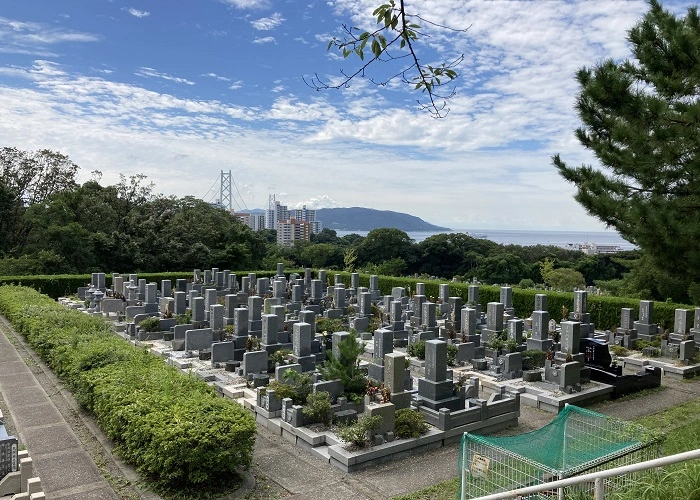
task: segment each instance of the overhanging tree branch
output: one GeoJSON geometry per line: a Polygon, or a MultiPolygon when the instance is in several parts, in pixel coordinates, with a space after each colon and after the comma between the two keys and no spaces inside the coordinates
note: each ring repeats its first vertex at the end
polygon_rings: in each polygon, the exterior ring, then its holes
{"type": "Polygon", "coordinates": [[[434,26],[457,32],[465,32],[469,29],[456,29],[426,20],[419,16],[408,14],[405,9],[404,0],[399,0],[398,7],[394,0],[390,0],[373,11],[379,26],[376,30],[360,32],[360,28],[343,26],[346,35],[344,39],[333,38],[329,43],[327,49],[334,47],[342,52],[344,59],[353,54],[357,55],[361,61],[365,61],[365,51],[368,44],[372,57],[353,73],[346,73],[341,70],[343,77],[340,82],[330,83],[315,74],[309,79],[303,77],[306,84],[317,91],[329,89],[347,88],[354,78],[365,77],[368,67],[377,61],[386,62],[408,58],[411,62],[388,78],[377,79],[369,78],[372,83],[379,86],[386,86],[392,81],[398,79],[405,84],[411,85],[414,90],[420,90],[426,95],[427,102],[417,101],[420,107],[430,112],[433,117],[442,118],[450,112],[446,102],[456,94],[453,84],[458,75],[455,69],[464,59],[463,54],[448,62],[444,62],[437,66],[422,64],[419,59],[415,45],[421,37],[428,38],[427,34],[420,31],[420,25],[410,22],[412,17],[434,26]],[[394,55],[389,49],[406,50],[406,54],[394,55]]]}

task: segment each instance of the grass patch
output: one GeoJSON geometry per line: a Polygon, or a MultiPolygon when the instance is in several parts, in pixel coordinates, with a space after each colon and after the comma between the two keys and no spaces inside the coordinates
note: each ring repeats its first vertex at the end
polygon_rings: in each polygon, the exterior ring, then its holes
{"type": "Polygon", "coordinates": [[[425,500],[440,499],[455,498],[459,495],[460,480],[459,476],[455,478],[439,483],[413,493],[397,497],[395,497],[395,500],[425,500]]]}
{"type": "MultiPolygon", "coordinates": [[[[700,500],[700,461],[695,460],[667,467],[661,472],[651,472],[643,476],[633,485],[621,491],[607,493],[606,498],[617,500],[667,500],[689,499],[700,500]]],[[[666,456],[700,448],[700,398],[668,409],[661,412],[636,419],[633,421],[652,431],[661,431],[665,433],[664,452],[666,456]]],[[[460,478],[458,477],[439,483],[413,493],[397,497],[396,500],[423,500],[457,498],[460,490],[460,478]]],[[[661,388],[644,391],[621,399],[633,399],[642,395],[657,392],[661,388]]]]}

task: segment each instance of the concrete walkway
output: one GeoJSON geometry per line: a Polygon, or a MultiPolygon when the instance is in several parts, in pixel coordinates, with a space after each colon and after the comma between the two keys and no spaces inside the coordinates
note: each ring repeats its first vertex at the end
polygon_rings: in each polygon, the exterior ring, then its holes
{"type": "Polygon", "coordinates": [[[93,425],[81,415],[72,397],[40,359],[25,343],[23,338],[12,329],[6,319],[0,315],[0,403],[9,433],[19,438],[20,446],[26,448],[33,461],[35,476],[40,477],[43,490],[48,499],[100,500],[143,497],[137,492],[131,492],[130,480],[124,480],[124,473],[100,440],[89,428],[93,425]],[[106,480],[103,472],[114,478],[119,490],[118,495],[106,480]],[[102,472],[95,464],[96,459],[101,464],[102,472]]]}

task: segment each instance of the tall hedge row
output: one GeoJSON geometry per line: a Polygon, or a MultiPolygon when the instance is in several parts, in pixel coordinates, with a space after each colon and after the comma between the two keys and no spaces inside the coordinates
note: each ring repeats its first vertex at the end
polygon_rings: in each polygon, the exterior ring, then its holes
{"type": "Polygon", "coordinates": [[[50,298],[26,287],[0,286],[0,311],[54,371],[73,391],[78,401],[95,415],[101,428],[116,444],[117,450],[124,459],[157,482],[170,487],[191,486],[229,478],[239,466],[251,465],[256,428],[253,416],[236,403],[217,396],[213,389],[194,377],[183,374],[146,351],[135,348],[112,334],[104,321],[60,306],[50,298]]]}
{"type": "MultiPolygon", "coordinates": [[[[46,275],[24,276],[0,276],[0,285],[7,285],[12,284],[26,286],[34,289],[54,299],[64,296],[68,296],[77,292],[78,287],[89,286],[91,279],[91,274],[84,274],[82,275],[46,275]]],[[[139,279],[145,279],[149,282],[155,282],[159,284],[163,280],[170,280],[174,283],[176,279],[192,279],[193,271],[187,272],[147,273],[138,274],[139,279]]],[[[254,271],[257,277],[270,277],[276,274],[274,271],[254,271]]],[[[112,274],[106,274],[106,285],[109,289],[112,284],[112,274]]],[[[236,272],[240,277],[248,274],[248,270],[236,272]]]]}
{"type": "MultiPolygon", "coordinates": [[[[639,300],[636,299],[588,294],[587,308],[597,329],[611,329],[620,326],[621,308],[633,308],[636,318],[639,313],[639,300]]],[[[529,317],[534,307],[536,294],[542,293],[547,295],[548,309],[551,318],[560,322],[562,307],[566,307],[569,311],[573,311],[573,293],[536,290],[512,287],[513,306],[518,317],[529,317]]],[[[415,292],[415,283],[425,283],[426,295],[437,298],[439,294],[439,285],[445,281],[429,280],[418,278],[404,278],[379,276],[379,288],[383,295],[390,295],[393,287],[409,288],[411,293],[415,292]]],[[[676,308],[691,309],[695,306],[662,302],[654,302],[654,322],[672,330],[676,308]]],[[[488,302],[500,302],[500,287],[485,285],[479,285],[479,302],[485,312],[488,302]]],[[[469,283],[458,283],[450,282],[450,296],[460,296],[466,304],[469,283]]],[[[347,287],[350,283],[350,273],[342,272],[329,272],[330,281],[334,282],[333,275],[340,274],[347,287]]],[[[360,275],[360,286],[369,287],[369,275],[360,275]]]]}

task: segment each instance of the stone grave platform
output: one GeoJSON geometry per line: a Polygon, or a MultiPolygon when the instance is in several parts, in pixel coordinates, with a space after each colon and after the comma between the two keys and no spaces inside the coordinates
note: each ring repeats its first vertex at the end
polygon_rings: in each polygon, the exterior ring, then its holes
{"type": "Polygon", "coordinates": [[[613,386],[593,381],[581,384],[581,391],[569,394],[564,393],[556,385],[545,382],[526,382],[521,379],[515,379],[500,381],[496,378],[486,375],[482,372],[477,372],[466,369],[461,370],[457,369],[454,373],[454,378],[462,375],[479,377],[483,392],[496,393],[504,389],[507,391],[520,393],[520,401],[522,405],[531,406],[551,412],[557,413],[567,404],[574,404],[578,406],[584,406],[611,399],[614,390],[613,386]]]}
{"type": "Polygon", "coordinates": [[[638,369],[642,369],[647,366],[658,367],[662,370],[662,377],[667,376],[679,379],[688,379],[700,375],[700,364],[684,365],[678,363],[678,361],[670,358],[658,357],[651,358],[645,357],[641,354],[634,354],[632,355],[618,358],[618,361],[622,363],[623,368],[633,370],[638,369]]]}
{"type": "Polygon", "coordinates": [[[354,450],[347,450],[344,443],[331,429],[320,431],[315,431],[306,426],[295,427],[278,417],[268,418],[265,411],[256,404],[256,396],[237,398],[239,403],[256,414],[256,422],[294,445],[344,472],[354,472],[386,462],[400,459],[458,443],[464,432],[479,434],[490,434],[518,424],[519,411],[502,405],[505,411],[484,421],[477,421],[445,431],[432,427],[426,434],[414,439],[401,439],[397,438],[392,441],[366,448],[354,450]]]}

